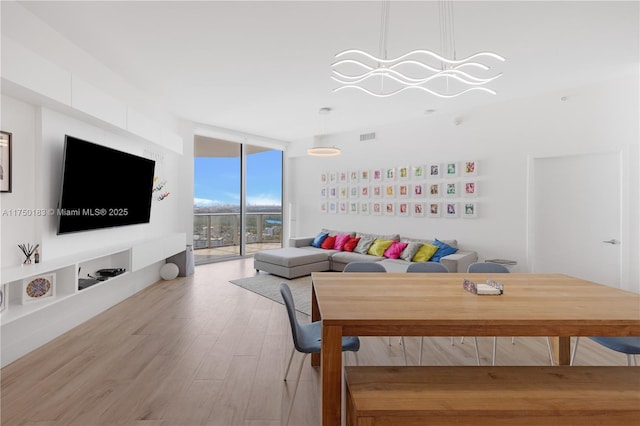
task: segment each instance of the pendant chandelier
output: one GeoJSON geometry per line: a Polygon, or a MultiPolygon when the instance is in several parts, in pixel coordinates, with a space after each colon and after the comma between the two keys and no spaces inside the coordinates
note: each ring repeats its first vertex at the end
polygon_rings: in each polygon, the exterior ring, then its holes
{"type": "Polygon", "coordinates": [[[387,41],[390,5],[388,1],[382,1],[381,26],[379,44],[379,52],[377,56],[358,49],[347,49],[335,55],[336,61],[332,65],[332,79],[340,84],[333,92],[348,89],[356,89],[376,97],[386,98],[408,90],[420,90],[442,98],[453,98],[469,92],[480,91],[496,95],[496,92],[483,86],[502,76],[502,73],[490,75],[491,68],[481,61],[493,61],[504,62],[506,58],[488,51],[476,53],[461,59],[456,58],[453,17],[453,5],[451,0],[438,1],[441,45],[441,54],[425,49],[413,50],[394,58],[387,58],[387,41]],[[484,76],[473,75],[477,72],[484,76]]]}
{"type": "Polygon", "coordinates": [[[314,136],[313,148],[306,149],[309,156],[324,157],[329,157],[341,155],[341,150],[333,146],[325,146],[323,141],[326,133],[326,119],[332,108],[324,107],[319,110],[319,134],[314,136]]]}

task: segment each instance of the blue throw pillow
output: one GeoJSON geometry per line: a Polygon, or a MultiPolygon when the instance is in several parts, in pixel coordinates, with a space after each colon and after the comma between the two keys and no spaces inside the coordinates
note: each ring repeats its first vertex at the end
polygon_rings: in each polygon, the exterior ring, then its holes
{"type": "Polygon", "coordinates": [[[435,239],[434,245],[439,248],[429,261],[435,262],[439,262],[442,257],[452,254],[457,253],[458,249],[451,246],[442,242],[437,239],[435,239]]]}
{"type": "Polygon", "coordinates": [[[311,245],[314,247],[319,248],[321,248],[321,245],[325,239],[326,239],[329,234],[327,233],[320,232],[314,239],[311,245]]]}

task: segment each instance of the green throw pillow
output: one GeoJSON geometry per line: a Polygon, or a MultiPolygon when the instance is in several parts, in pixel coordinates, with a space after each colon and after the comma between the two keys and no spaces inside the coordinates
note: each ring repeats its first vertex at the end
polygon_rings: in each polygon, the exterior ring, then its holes
{"type": "Polygon", "coordinates": [[[392,240],[381,239],[377,238],[370,247],[367,254],[382,257],[385,251],[393,242],[392,240]]]}
{"type": "Polygon", "coordinates": [[[436,252],[439,247],[433,245],[427,244],[423,244],[418,250],[411,261],[416,262],[425,262],[429,261],[436,252]]]}

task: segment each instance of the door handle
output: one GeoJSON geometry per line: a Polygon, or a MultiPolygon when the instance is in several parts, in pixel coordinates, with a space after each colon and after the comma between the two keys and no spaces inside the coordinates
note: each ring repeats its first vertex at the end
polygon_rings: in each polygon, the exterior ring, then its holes
{"type": "Polygon", "coordinates": [[[611,244],[613,245],[620,244],[620,241],[619,241],[615,239],[611,239],[609,240],[603,241],[603,243],[611,244]]]}

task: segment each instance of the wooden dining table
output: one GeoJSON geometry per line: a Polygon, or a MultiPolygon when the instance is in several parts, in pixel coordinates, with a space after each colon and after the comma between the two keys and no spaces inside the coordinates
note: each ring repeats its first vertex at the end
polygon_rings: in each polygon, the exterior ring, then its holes
{"type": "Polygon", "coordinates": [[[312,365],[321,365],[322,426],[340,425],[342,416],[342,360],[341,341],[343,336],[552,336],[556,358],[559,364],[568,365],[570,360],[571,336],[640,336],[640,295],[562,274],[513,273],[506,274],[430,273],[354,273],[314,272],[312,276],[312,321],[322,320],[322,352],[312,356],[312,365]],[[504,285],[503,295],[476,295],[463,288],[463,279],[485,284],[489,277],[504,285]]]}

